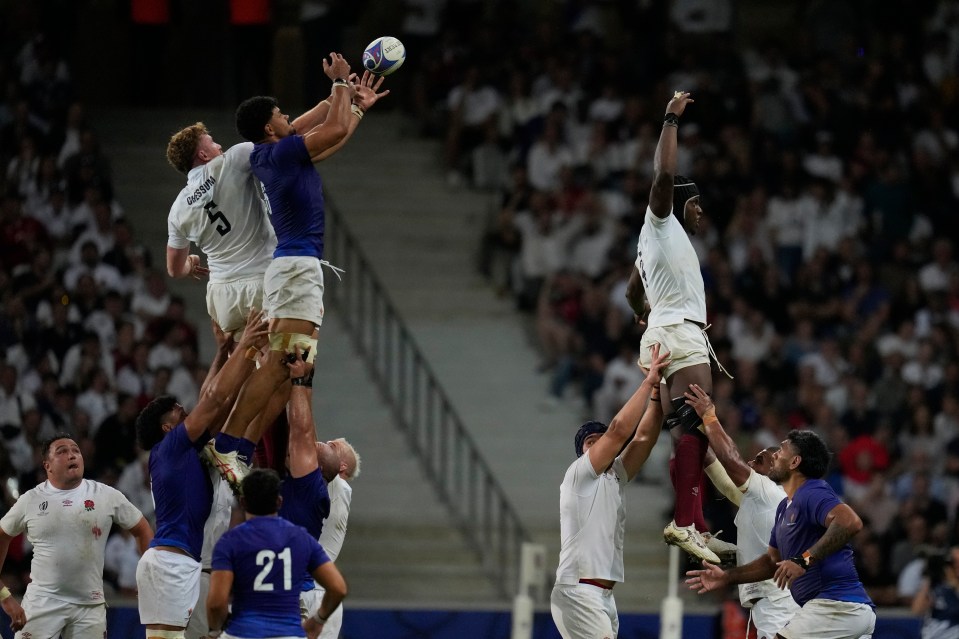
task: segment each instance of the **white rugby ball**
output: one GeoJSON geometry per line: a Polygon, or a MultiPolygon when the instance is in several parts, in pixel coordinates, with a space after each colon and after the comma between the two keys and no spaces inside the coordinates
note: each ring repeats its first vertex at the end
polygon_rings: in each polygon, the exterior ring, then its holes
{"type": "Polygon", "coordinates": [[[389,75],[401,67],[406,57],[405,47],[399,39],[389,36],[385,36],[374,39],[363,52],[362,63],[364,68],[377,75],[389,75]]]}

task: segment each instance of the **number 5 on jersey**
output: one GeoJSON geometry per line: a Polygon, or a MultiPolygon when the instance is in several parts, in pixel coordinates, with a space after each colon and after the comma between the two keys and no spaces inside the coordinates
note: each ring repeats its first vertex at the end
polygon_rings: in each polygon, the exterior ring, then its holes
{"type": "Polygon", "coordinates": [[[203,207],[206,212],[211,224],[219,222],[216,227],[217,232],[222,236],[226,235],[233,228],[229,221],[223,213],[217,209],[217,204],[213,201],[211,201],[203,207]]]}

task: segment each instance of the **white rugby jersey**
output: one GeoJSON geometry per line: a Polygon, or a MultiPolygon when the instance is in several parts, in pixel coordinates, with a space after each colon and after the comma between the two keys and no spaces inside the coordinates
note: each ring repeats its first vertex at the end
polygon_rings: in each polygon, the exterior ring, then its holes
{"type": "Polygon", "coordinates": [[[69,603],[87,605],[104,603],[103,583],[104,551],[110,531],[114,523],[126,529],[133,528],[143,516],[122,493],[102,483],[84,479],[76,489],[59,491],[47,481],[24,493],[0,521],[0,528],[11,537],[25,532],[27,540],[34,546],[29,591],[69,603]]]}
{"type": "Polygon", "coordinates": [[[628,477],[621,458],[617,457],[608,471],[599,475],[593,470],[588,451],[568,467],[560,489],[561,546],[556,584],[577,584],[581,578],[605,579],[620,582],[624,581],[623,548],[626,516],[623,495],[628,477]]]}
{"type": "MultiPolygon", "coordinates": [[[[784,490],[769,478],[752,470],[750,474],[748,484],[734,521],[737,528],[737,565],[744,565],[767,553],[771,532],[774,526],[777,507],[786,497],[784,490]]],[[[771,578],[764,581],[739,585],[741,603],[745,607],[751,607],[751,600],[767,597],[773,599],[792,596],[788,589],[779,589],[771,578]]]]}
{"type": "Polygon", "coordinates": [[[228,282],[263,275],[272,258],[272,254],[276,246],[276,239],[269,217],[269,206],[258,180],[252,176],[249,159],[253,143],[242,143],[234,146],[204,165],[194,167],[188,174],[187,184],[174,201],[168,217],[168,245],[173,248],[188,248],[191,241],[207,256],[210,282],[228,282]]]}
{"type": "Polygon", "coordinates": [[[323,529],[318,540],[331,560],[335,562],[342,548],[345,538],[352,494],[352,488],[347,481],[338,475],[334,480],[328,483],[328,491],[331,503],[329,515],[324,521],[323,529]]]}
{"type": "Polygon", "coordinates": [[[211,568],[213,550],[222,535],[229,529],[230,525],[233,506],[236,500],[229,485],[220,475],[217,470],[209,469],[213,488],[213,501],[210,515],[204,525],[203,542],[201,553],[201,567],[206,570],[211,568]]]}
{"type": "Polygon", "coordinates": [[[649,328],[682,323],[686,319],[706,324],[706,310],[704,284],[697,255],[680,221],[672,214],[660,219],[647,207],[644,224],[640,232],[637,257],[635,265],[642,279],[646,296],[651,308],[647,322],[649,328]]]}

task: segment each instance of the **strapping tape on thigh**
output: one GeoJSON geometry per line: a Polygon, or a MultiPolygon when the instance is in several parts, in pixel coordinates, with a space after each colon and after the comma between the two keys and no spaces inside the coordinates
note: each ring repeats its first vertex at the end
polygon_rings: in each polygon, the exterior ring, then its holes
{"type": "Polygon", "coordinates": [[[184,630],[170,630],[148,629],[146,631],[146,639],[185,639],[184,630]]]}
{"type": "Polygon", "coordinates": [[[295,352],[295,347],[299,345],[301,352],[308,352],[306,361],[313,364],[317,348],[317,340],[308,335],[295,333],[269,333],[270,350],[275,351],[281,351],[289,353],[295,352]]]}

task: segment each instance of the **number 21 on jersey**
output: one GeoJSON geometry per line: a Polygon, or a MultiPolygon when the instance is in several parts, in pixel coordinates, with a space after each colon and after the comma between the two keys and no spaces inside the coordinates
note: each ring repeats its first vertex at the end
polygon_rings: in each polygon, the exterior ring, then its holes
{"type": "Polygon", "coordinates": [[[291,551],[289,547],[286,547],[278,554],[271,550],[262,550],[257,553],[256,558],[256,565],[263,566],[254,581],[253,590],[260,592],[275,591],[274,584],[266,581],[272,571],[275,559],[280,559],[283,565],[282,576],[282,590],[288,591],[292,588],[291,565],[291,551]]]}

